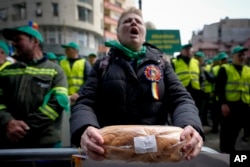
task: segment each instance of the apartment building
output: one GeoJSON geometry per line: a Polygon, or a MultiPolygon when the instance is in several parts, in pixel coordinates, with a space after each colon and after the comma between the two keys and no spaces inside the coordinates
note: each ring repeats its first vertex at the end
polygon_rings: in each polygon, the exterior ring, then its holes
{"type": "Polygon", "coordinates": [[[64,50],[61,48],[61,44],[67,43],[71,41],[77,42],[80,46],[80,55],[85,56],[91,53],[98,53],[101,45],[103,45],[105,40],[116,39],[116,33],[115,26],[120,13],[126,8],[131,5],[136,6],[133,2],[135,0],[13,0],[9,1],[5,0],[0,0],[1,5],[0,8],[0,29],[5,28],[12,28],[29,24],[31,22],[38,23],[39,29],[45,40],[44,47],[44,52],[53,52],[59,55],[64,54],[64,50]]]}
{"type": "MultiPolygon", "coordinates": [[[[193,34],[191,41],[193,45],[195,50],[200,50],[205,52],[208,57],[212,57],[220,51],[224,51],[230,54],[230,50],[236,45],[241,45],[247,47],[249,47],[250,33],[250,19],[231,19],[227,17],[228,18],[222,19],[218,22],[207,25],[204,25],[203,29],[202,30],[198,32],[193,34]]],[[[247,54],[250,58],[250,54],[248,51],[247,54]]]]}

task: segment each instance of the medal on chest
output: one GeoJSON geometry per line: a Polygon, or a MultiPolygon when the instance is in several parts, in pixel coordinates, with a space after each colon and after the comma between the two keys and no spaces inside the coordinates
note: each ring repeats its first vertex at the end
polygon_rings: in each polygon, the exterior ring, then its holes
{"type": "Polygon", "coordinates": [[[153,65],[149,65],[147,66],[146,67],[144,73],[146,77],[150,82],[151,80],[151,89],[152,95],[154,99],[159,100],[159,89],[158,87],[159,81],[161,77],[161,72],[158,66],[153,65]]]}

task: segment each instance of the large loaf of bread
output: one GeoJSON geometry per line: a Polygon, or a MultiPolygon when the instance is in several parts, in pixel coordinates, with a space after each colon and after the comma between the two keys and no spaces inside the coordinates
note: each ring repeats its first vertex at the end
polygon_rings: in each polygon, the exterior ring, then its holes
{"type": "Polygon", "coordinates": [[[147,163],[168,162],[175,162],[180,161],[184,159],[184,155],[181,150],[182,146],[185,141],[180,141],[180,135],[184,129],[178,127],[168,126],[154,126],[132,125],[118,125],[114,126],[108,126],[99,130],[104,139],[105,158],[109,160],[135,161],[139,161],[147,163]]]}

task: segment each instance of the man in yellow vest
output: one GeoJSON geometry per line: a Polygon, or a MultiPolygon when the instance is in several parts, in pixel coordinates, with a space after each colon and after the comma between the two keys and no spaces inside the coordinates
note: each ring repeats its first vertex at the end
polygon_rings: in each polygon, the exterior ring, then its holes
{"type": "Polygon", "coordinates": [[[67,44],[62,46],[65,50],[65,51],[67,58],[68,59],[61,60],[60,63],[61,68],[63,69],[67,77],[68,85],[68,91],[71,104],[73,104],[79,96],[79,94],[78,92],[84,84],[85,83],[90,72],[92,67],[86,59],[80,57],[79,53],[79,49],[80,49],[79,45],[74,42],[70,42],[67,44]]]}
{"type": "Polygon", "coordinates": [[[244,64],[245,54],[246,48],[239,46],[235,46],[231,51],[233,59],[232,64],[226,64],[221,67],[218,73],[218,76],[216,80],[215,90],[219,98],[219,103],[221,107],[221,115],[220,144],[220,148],[221,152],[227,153],[231,153],[235,151],[235,144],[238,137],[239,131],[243,128],[246,121],[249,121],[248,112],[249,112],[250,96],[250,68],[244,64]]]}
{"type": "MultiPolygon", "coordinates": [[[[217,93],[214,89],[214,82],[213,84],[213,97],[212,102],[213,100],[213,105],[211,113],[212,123],[212,133],[218,133],[219,131],[219,122],[221,114],[220,115],[221,107],[218,101],[219,100],[217,94],[217,93]]],[[[219,52],[214,58],[215,62],[216,62],[213,66],[211,72],[214,77],[214,81],[215,83],[220,69],[223,64],[227,64],[228,56],[225,52],[219,52]]]]}
{"type": "Polygon", "coordinates": [[[199,116],[200,116],[202,123],[203,126],[209,126],[208,120],[207,115],[208,117],[208,109],[209,96],[209,92],[207,92],[210,85],[209,84],[213,78],[214,77],[210,76],[210,73],[205,70],[205,63],[204,58],[205,60],[205,56],[204,52],[200,51],[198,51],[194,53],[194,58],[198,60],[201,68],[201,72],[203,76],[204,74],[205,79],[204,82],[201,83],[201,97],[200,95],[201,100],[201,104],[199,116]]]}
{"type": "Polygon", "coordinates": [[[13,63],[11,63],[11,62],[7,60],[7,56],[9,55],[9,50],[8,46],[4,41],[0,41],[0,71],[6,67],[7,66],[13,63]]]}
{"type": "Polygon", "coordinates": [[[201,97],[200,99],[201,93],[201,86],[205,79],[203,73],[201,73],[201,67],[199,61],[193,57],[191,52],[192,44],[187,44],[182,46],[180,55],[176,56],[178,57],[171,60],[172,66],[179,79],[183,85],[191,95],[194,100],[199,111],[201,111],[201,97]]]}

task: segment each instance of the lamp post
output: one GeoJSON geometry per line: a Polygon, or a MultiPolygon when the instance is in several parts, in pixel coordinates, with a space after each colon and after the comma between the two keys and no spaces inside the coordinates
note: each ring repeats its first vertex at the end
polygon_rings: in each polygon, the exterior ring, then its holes
{"type": "Polygon", "coordinates": [[[139,9],[142,10],[142,0],[138,0],[139,5],[139,9]]]}

